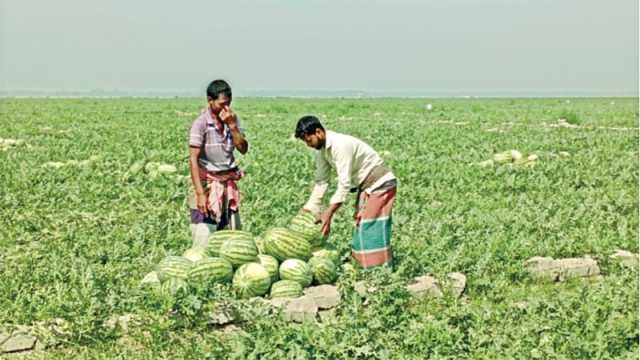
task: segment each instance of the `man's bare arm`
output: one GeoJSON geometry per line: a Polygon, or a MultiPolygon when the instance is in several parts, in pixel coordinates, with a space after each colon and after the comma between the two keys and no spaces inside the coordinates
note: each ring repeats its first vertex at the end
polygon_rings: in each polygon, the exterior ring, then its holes
{"type": "Polygon", "coordinates": [[[207,214],[207,209],[206,204],[205,193],[200,180],[200,173],[198,162],[201,150],[200,147],[190,147],[190,170],[192,183],[194,187],[196,199],[196,203],[197,207],[202,213],[207,214]]]}
{"type": "Polygon", "coordinates": [[[248,143],[242,134],[237,126],[237,118],[235,114],[228,106],[222,110],[219,115],[221,121],[227,124],[231,132],[233,142],[234,146],[241,154],[245,154],[248,150],[248,143]]]}

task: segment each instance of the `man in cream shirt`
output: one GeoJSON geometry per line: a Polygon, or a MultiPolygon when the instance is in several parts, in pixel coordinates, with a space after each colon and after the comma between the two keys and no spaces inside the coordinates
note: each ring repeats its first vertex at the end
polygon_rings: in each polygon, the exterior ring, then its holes
{"type": "Polygon", "coordinates": [[[385,166],[382,158],[369,145],[354,137],[324,129],[318,118],[314,116],[305,116],[298,120],[295,136],[304,141],[308,146],[316,149],[316,170],[315,185],[310,197],[303,209],[319,216],[319,220],[322,224],[322,234],[329,235],[332,217],[345,200],[349,192],[358,192],[354,216],[355,224],[352,241],[352,257],[365,268],[391,263],[392,253],[390,241],[392,221],[391,214],[397,186],[397,181],[393,173],[385,166]],[[334,170],[337,174],[337,187],[327,210],[321,212],[322,200],[328,188],[330,176],[334,170]]]}

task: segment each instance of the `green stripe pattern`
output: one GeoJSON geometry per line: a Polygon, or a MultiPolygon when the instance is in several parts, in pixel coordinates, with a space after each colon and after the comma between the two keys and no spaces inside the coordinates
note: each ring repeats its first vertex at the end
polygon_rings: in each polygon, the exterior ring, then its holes
{"type": "Polygon", "coordinates": [[[232,283],[233,287],[241,298],[248,298],[263,295],[267,293],[271,284],[271,278],[268,272],[261,264],[255,263],[248,263],[239,267],[234,275],[232,283]]]}
{"type": "Polygon", "coordinates": [[[205,258],[197,262],[196,262],[188,273],[188,281],[190,284],[204,286],[213,283],[226,283],[231,281],[233,274],[233,268],[231,263],[222,258],[205,258]]]}
{"type": "Polygon", "coordinates": [[[268,254],[273,256],[280,261],[295,258],[295,259],[308,260],[311,256],[311,245],[305,238],[298,233],[285,228],[272,228],[266,233],[264,238],[265,244],[265,252],[268,254]]]}
{"type": "Polygon", "coordinates": [[[308,286],[312,283],[313,275],[311,269],[307,263],[301,260],[297,259],[286,259],[280,266],[279,273],[281,280],[290,280],[298,282],[303,288],[308,286]]]}
{"type": "Polygon", "coordinates": [[[323,246],[325,238],[323,236],[321,232],[321,226],[315,223],[317,219],[310,213],[306,212],[302,212],[295,216],[291,221],[289,225],[290,229],[301,234],[311,245],[313,249],[314,248],[323,246]]]}
{"type": "Polygon", "coordinates": [[[239,230],[220,230],[216,231],[209,236],[207,248],[207,254],[211,257],[220,257],[220,249],[222,245],[226,240],[231,239],[253,239],[252,234],[248,232],[239,230]]]}
{"type": "Polygon", "coordinates": [[[220,248],[220,257],[228,261],[236,268],[244,264],[252,262],[257,262],[258,251],[252,237],[245,238],[243,237],[236,237],[225,240],[220,248]]]}
{"type": "Polygon", "coordinates": [[[163,282],[171,278],[175,278],[186,279],[188,272],[192,266],[193,262],[183,257],[179,256],[167,256],[156,266],[156,271],[161,282],[163,282]]]}
{"type": "Polygon", "coordinates": [[[272,282],[278,281],[279,276],[279,264],[278,260],[274,257],[269,255],[263,254],[259,254],[258,257],[259,263],[264,266],[269,273],[271,277],[272,282]]]}
{"type": "Polygon", "coordinates": [[[337,276],[337,267],[335,263],[330,259],[326,257],[317,257],[313,256],[309,261],[309,265],[311,269],[315,283],[320,284],[331,284],[336,280],[337,276]]]}
{"type": "Polygon", "coordinates": [[[298,282],[290,280],[281,280],[272,284],[271,289],[270,297],[273,299],[278,298],[295,298],[299,297],[303,295],[303,287],[298,282]]]}

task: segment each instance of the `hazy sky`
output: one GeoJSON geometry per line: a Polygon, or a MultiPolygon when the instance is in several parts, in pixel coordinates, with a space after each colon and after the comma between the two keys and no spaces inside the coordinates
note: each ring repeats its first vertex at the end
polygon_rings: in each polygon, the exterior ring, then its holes
{"type": "Polygon", "coordinates": [[[66,0],[58,1],[0,0],[0,90],[61,90],[116,89],[132,91],[183,91],[201,93],[210,80],[221,77],[229,80],[238,95],[258,90],[306,90],[437,93],[514,93],[539,94],[552,92],[638,95],[638,0],[437,0],[408,0],[316,1],[310,0],[146,1],[94,1],[66,0]]]}

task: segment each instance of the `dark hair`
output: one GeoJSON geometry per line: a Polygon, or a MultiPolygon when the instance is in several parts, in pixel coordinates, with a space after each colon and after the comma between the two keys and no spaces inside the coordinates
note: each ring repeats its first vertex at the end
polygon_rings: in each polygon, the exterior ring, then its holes
{"type": "Polygon", "coordinates": [[[232,98],[232,91],[230,86],[225,80],[219,79],[211,82],[207,88],[207,96],[212,98],[214,100],[218,99],[219,95],[222,94],[226,96],[231,100],[232,98]]]}
{"type": "Polygon", "coordinates": [[[295,133],[295,137],[304,140],[304,136],[314,134],[316,131],[316,129],[320,129],[325,130],[320,122],[318,118],[312,115],[308,115],[299,119],[296,128],[295,133]]]}

